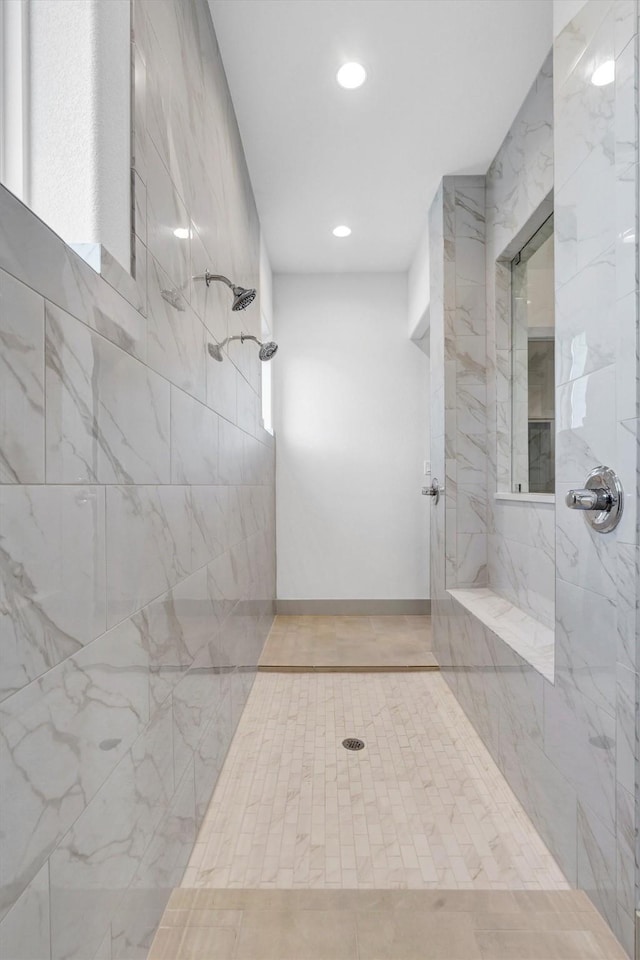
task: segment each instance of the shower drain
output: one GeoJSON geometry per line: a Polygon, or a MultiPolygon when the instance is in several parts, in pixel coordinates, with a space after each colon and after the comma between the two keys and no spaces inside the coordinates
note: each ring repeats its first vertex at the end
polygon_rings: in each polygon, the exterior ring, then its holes
{"type": "Polygon", "coordinates": [[[344,740],[343,739],[342,744],[346,749],[354,751],[362,750],[365,746],[364,741],[356,738],[348,738],[344,740]]]}

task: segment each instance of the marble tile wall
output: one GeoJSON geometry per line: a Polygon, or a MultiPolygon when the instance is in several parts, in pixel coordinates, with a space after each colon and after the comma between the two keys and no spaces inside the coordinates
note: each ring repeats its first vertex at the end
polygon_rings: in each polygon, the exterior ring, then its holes
{"type": "Polygon", "coordinates": [[[487,584],[487,545],[486,522],[487,501],[486,394],[485,271],[485,248],[486,234],[484,177],[445,178],[445,305],[444,318],[445,340],[445,380],[446,534],[447,587],[481,587],[487,584]]]}
{"type": "Polygon", "coordinates": [[[510,271],[503,261],[512,258],[536,229],[532,217],[542,222],[552,209],[553,171],[553,70],[551,54],[544,64],[486,175],[486,212],[487,351],[488,505],[488,580],[493,590],[549,627],[554,625],[555,569],[554,529],[555,513],[553,504],[494,499],[495,491],[511,492],[511,318],[510,271]]]}
{"type": "Polygon", "coordinates": [[[638,6],[636,0],[588,2],[558,38],[553,50],[553,97],[550,64],[546,64],[487,176],[487,257],[488,489],[491,494],[500,481],[500,398],[502,362],[500,328],[505,322],[496,285],[502,281],[494,262],[553,189],[556,224],[556,365],[557,454],[556,505],[489,502],[488,584],[494,590],[555,629],[555,683],[549,682],[456,601],[442,597],[434,619],[434,649],[448,682],[572,884],[585,890],[632,956],[634,949],[634,914],[638,901],[636,778],[637,742],[639,587],[637,502],[638,494],[638,6]],[[623,519],[616,531],[605,536],[591,532],[581,515],[567,509],[563,499],[570,486],[582,486],[590,469],[601,462],[616,467],[627,494],[623,519]],[[615,60],[615,82],[599,88],[590,81],[595,68],[608,59],[615,60]]]}
{"type": "Polygon", "coordinates": [[[0,186],[0,679],[0,959],[8,960],[137,960],[145,956],[170,890],[179,884],[249,690],[273,614],[275,575],[273,438],[260,426],[260,363],[255,349],[233,343],[221,364],[206,357],[206,341],[245,331],[259,335],[259,306],[234,315],[228,291],[190,279],[209,267],[249,287],[258,285],[259,224],[215,36],[205,0],[133,0],[134,126],[134,278],[119,276],[106,256],[102,277],[0,186]],[[172,290],[178,309],[160,295],[172,290]],[[187,240],[174,236],[178,226],[187,230],[187,240]]]}

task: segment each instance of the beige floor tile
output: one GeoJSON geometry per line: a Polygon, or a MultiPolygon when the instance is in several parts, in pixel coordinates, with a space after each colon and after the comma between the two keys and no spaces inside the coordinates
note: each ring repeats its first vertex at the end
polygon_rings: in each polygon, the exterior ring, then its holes
{"type": "Polygon", "coordinates": [[[471,960],[481,957],[469,914],[423,914],[406,910],[400,911],[359,912],[357,916],[359,953],[361,958],[382,960],[471,960]]]}
{"type": "Polygon", "coordinates": [[[392,668],[427,666],[437,666],[432,652],[430,618],[406,616],[398,617],[320,617],[278,616],[275,620],[261,659],[260,666],[354,667],[381,666],[392,668]]]}
{"type": "Polygon", "coordinates": [[[234,960],[357,960],[356,920],[345,911],[324,911],[310,910],[297,912],[285,911],[252,911],[245,915],[234,960]]]}
{"type": "Polygon", "coordinates": [[[260,887],[392,889],[520,888],[524,895],[531,883],[549,890],[568,888],[567,883],[439,673],[346,673],[261,673],[257,677],[216,788],[184,885],[200,887],[260,887]],[[356,754],[343,749],[342,740],[350,735],[364,739],[365,749],[356,754]]]}
{"type": "Polygon", "coordinates": [[[477,942],[482,960],[544,960],[602,960],[603,955],[597,942],[591,933],[584,931],[573,931],[553,932],[538,930],[536,931],[480,931],[476,933],[477,942]]]}
{"type": "Polygon", "coordinates": [[[211,926],[190,926],[185,928],[179,950],[175,960],[234,960],[239,940],[239,931],[237,927],[211,926]]]}

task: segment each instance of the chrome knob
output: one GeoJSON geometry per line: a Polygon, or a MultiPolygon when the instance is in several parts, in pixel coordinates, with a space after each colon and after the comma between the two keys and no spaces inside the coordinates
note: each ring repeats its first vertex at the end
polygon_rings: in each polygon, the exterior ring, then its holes
{"type": "Polygon", "coordinates": [[[426,486],[422,488],[422,495],[426,496],[430,496],[434,498],[436,505],[439,501],[440,493],[444,492],[444,488],[439,486],[439,482],[437,478],[433,478],[431,486],[429,487],[426,486]]]}
{"type": "Polygon", "coordinates": [[[591,489],[570,490],[567,494],[565,500],[567,506],[572,509],[581,510],[608,510],[611,505],[611,494],[607,489],[601,488],[590,490],[591,489]]]}
{"type": "Polygon", "coordinates": [[[614,529],[618,524],[622,515],[624,498],[622,486],[618,476],[609,468],[602,465],[593,469],[588,476],[584,489],[569,490],[565,498],[566,505],[572,509],[584,511],[585,520],[589,526],[598,532],[605,533],[614,529]]]}

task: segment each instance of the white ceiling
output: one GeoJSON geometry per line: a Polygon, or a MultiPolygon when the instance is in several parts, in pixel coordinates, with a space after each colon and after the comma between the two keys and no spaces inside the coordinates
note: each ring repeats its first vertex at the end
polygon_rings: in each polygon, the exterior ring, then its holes
{"type": "Polygon", "coordinates": [[[485,173],[552,43],[552,0],[208,0],[237,115],[262,226],[273,269],[277,272],[387,271],[407,270],[423,229],[430,201],[443,174],[485,173]],[[359,90],[345,91],[334,81],[337,69],[348,60],[358,60],[367,68],[368,80],[359,90]],[[334,239],[331,228],[344,222],[353,229],[350,239],[334,239]]]}

